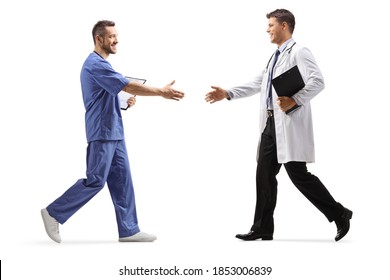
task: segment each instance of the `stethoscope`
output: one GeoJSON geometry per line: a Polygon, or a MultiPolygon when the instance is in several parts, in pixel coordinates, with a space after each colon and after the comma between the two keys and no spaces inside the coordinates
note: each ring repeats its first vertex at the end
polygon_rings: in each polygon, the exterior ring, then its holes
{"type": "MultiPolygon", "coordinates": [[[[296,42],[294,42],[292,46],[283,51],[283,53],[289,52],[287,53],[290,54],[293,47],[295,46],[296,42]]],[[[267,71],[270,63],[274,56],[274,53],[270,58],[265,69],[265,71],[267,71]]]]}

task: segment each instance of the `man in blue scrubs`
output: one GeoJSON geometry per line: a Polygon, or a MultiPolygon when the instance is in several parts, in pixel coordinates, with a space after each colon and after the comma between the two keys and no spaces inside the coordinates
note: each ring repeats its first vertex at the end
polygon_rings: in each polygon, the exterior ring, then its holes
{"type": "Polygon", "coordinates": [[[129,82],[127,78],[113,70],[111,64],[106,60],[109,55],[117,52],[118,35],[115,28],[115,23],[111,21],[99,21],[93,28],[92,33],[95,46],[94,51],[87,58],[82,68],[80,77],[83,97],[86,112],[85,116],[86,134],[88,143],[87,154],[87,170],[85,179],[80,179],[61,196],[41,211],[46,232],[53,241],[60,243],[59,225],[64,223],[103,188],[106,182],[108,186],[115,209],[120,242],[150,242],[155,240],[156,236],[140,231],[138,224],[133,186],[125,142],[118,93],[122,90],[135,95],[146,96],[161,96],[167,99],[178,100],[184,97],[183,93],[172,88],[174,81],[162,88],[156,88],[133,82],[129,82]]]}

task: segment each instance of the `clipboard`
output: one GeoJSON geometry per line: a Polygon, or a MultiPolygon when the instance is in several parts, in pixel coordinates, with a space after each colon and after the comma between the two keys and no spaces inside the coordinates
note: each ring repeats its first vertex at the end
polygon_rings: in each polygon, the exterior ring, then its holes
{"type": "MultiPolygon", "coordinates": [[[[120,106],[121,110],[127,110],[129,107],[128,103],[127,105],[127,101],[130,97],[134,96],[124,91],[122,91],[118,93],[119,103],[120,101],[120,106]]],[[[144,84],[146,83],[146,79],[137,78],[126,76],[124,77],[130,80],[128,81],[131,82],[135,82],[144,84]]]]}
{"type": "MultiPolygon", "coordinates": [[[[295,94],[305,86],[305,84],[302,77],[298,67],[296,64],[295,66],[278,76],[274,78],[271,82],[278,96],[284,96],[291,97],[295,94]]],[[[297,105],[285,112],[287,114],[293,111],[299,107],[299,105],[297,105]]]]}

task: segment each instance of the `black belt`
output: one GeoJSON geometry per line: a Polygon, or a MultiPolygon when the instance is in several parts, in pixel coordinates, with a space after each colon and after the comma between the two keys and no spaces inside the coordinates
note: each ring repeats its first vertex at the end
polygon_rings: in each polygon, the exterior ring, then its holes
{"type": "Polygon", "coordinates": [[[267,110],[267,113],[268,117],[273,117],[274,115],[274,111],[272,110],[267,110]]]}

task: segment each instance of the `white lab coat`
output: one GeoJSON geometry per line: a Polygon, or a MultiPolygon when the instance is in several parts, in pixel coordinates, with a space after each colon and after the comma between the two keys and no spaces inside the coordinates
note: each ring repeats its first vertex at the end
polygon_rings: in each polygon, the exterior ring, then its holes
{"type": "MultiPolygon", "coordinates": [[[[277,148],[277,158],[279,163],[286,163],[291,161],[295,161],[311,163],[315,161],[314,138],[310,100],[320,92],[324,87],[324,81],[320,70],[316,63],[312,54],[308,49],[298,45],[292,40],[280,55],[274,69],[274,78],[296,65],[297,64],[305,83],[305,87],[293,96],[294,99],[300,107],[294,111],[288,114],[282,112],[276,102],[277,94],[273,88],[273,102],[275,125],[277,148]]],[[[267,97],[267,85],[269,70],[268,64],[266,69],[258,76],[251,81],[245,84],[228,90],[232,99],[250,96],[260,92],[260,133],[264,130],[267,119],[267,107],[266,103],[267,97]]],[[[259,145],[260,146],[261,137],[260,136],[259,145]]]]}

